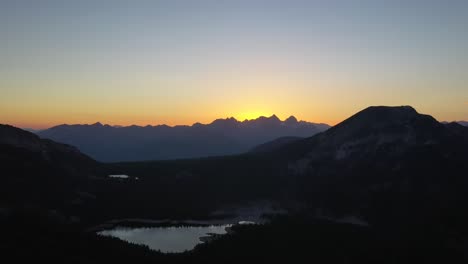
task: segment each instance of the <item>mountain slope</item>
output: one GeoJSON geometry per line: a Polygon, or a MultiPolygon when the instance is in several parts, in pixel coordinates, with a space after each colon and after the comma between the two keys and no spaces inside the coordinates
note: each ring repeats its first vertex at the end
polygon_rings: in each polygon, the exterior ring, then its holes
{"type": "MultiPolygon", "coordinates": [[[[109,216],[152,218],[205,216],[217,209],[228,205],[260,200],[272,200],[286,205],[305,204],[313,210],[317,210],[327,215],[353,215],[375,222],[414,218],[420,220],[424,216],[434,220],[435,214],[446,215],[445,220],[451,220],[448,216],[467,211],[464,206],[468,200],[465,191],[468,187],[466,173],[468,169],[468,133],[466,128],[457,124],[441,124],[430,116],[418,114],[412,107],[369,107],[332,128],[312,137],[279,144],[267,151],[255,152],[232,156],[184,160],[108,164],[99,175],[126,174],[140,179],[123,184],[113,181],[104,181],[98,185],[102,212],[109,216]],[[112,204],[119,204],[118,208],[108,206],[112,204]]],[[[3,167],[11,163],[10,169],[27,168],[20,160],[37,159],[39,165],[49,169],[47,161],[37,149],[48,141],[39,139],[30,133],[20,139],[8,139],[9,147],[19,152],[16,163],[7,160],[10,154],[3,155],[3,167]],[[20,152],[23,144],[37,151],[20,152]],[[20,155],[30,155],[28,159],[20,155]]],[[[35,167],[31,169],[21,169],[33,180],[34,172],[41,171],[35,167]]],[[[73,171],[77,163],[73,160],[67,167],[73,171]]],[[[465,215],[460,213],[457,218],[465,220],[465,215]]],[[[58,152],[60,157],[67,157],[64,152],[58,152]]],[[[85,164],[77,167],[93,168],[85,164]]],[[[54,165],[54,170],[64,171],[54,165]]],[[[54,157],[57,164],[63,163],[54,157]]],[[[232,125],[237,122],[227,120],[232,125]]],[[[62,173],[53,173],[58,177],[62,173]]]]}
{"type": "Polygon", "coordinates": [[[460,126],[445,126],[429,116],[418,114],[412,107],[369,107],[332,128],[316,136],[289,144],[268,155],[287,162],[288,175],[294,179],[291,187],[301,200],[307,200],[317,210],[333,215],[355,215],[377,223],[385,223],[428,221],[440,221],[447,225],[457,225],[454,229],[463,227],[459,219],[467,219],[466,209],[468,182],[468,145],[466,140],[467,132],[460,126]]]}
{"type": "Polygon", "coordinates": [[[98,123],[91,125],[60,125],[37,133],[42,137],[76,146],[83,152],[100,161],[127,161],[173,159],[239,154],[247,151],[259,144],[284,136],[292,136],[303,137],[310,136],[327,129],[329,125],[309,123],[302,121],[297,121],[296,117],[291,117],[284,121],[279,120],[275,115],[268,117],[263,117],[253,120],[238,121],[234,118],[218,119],[209,124],[203,124],[197,123],[192,126],[180,126],[170,127],[165,125],[140,127],[141,126],[115,127],[98,123]]]}
{"type": "MultiPolygon", "coordinates": [[[[260,254],[279,251],[289,258],[298,252],[310,255],[311,247],[326,260],[331,256],[338,256],[331,262],[354,259],[363,262],[416,263],[422,259],[446,261],[451,258],[466,260],[466,242],[468,238],[468,176],[468,129],[456,123],[444,124],[407,107],[369,107],[332,128],[312,137],[284,142],[273,141],[267,151],[252,152],[240,155],[185,160],[115,163],[103,167],[69,147],[38,138],[32,134],[6,126],[0,126],[0,158],[2,169],[7,172],[2,175],[0,208],[14,204],[39,205],[46,210],[57,211],[71,219],[82,211],[79,207],[96,207],[84,215],[95,217],[99,223],[118,218],[181,219],[208,218],[214,210],[266,200],[293,211],[292,220],[264,226],[249,225],[241,232],[209,244],[201,251],[211,258],[216,253],[231,258],[229,251],[241,255],[260,250],[260,254]],[[105,179],[94,181],[93,176],[125,173],[135,180],[105,179]],[[86,192],[87,199],[76,191],[86,192]],[[95,163],[100,171],[94,175],[95,163]],[[350,219],[361,223],[357,227],[350,219]],[[98,186],[96,193],[90,186],[98,186]],[[76,173],[80,168],[84,173],[76,173]]],[[[217,126],[235,126],[234,120],[217,121],[217,126]]],[[[55,238],[51,241],[65,241],[55,238]]]]}
{"type": "Polygon", "coordinates": [[[279,138],[259,145],[255,147],[251,150],[248,152],[253,153],[267,153],[278,149],[292,142],[302,139],[301,137],[281,137],[279,138]]]}
{"type": "Polygon", "coordinates": [[[50,140],[41,139],[36,135],[8,125],[0,125],[0,169],[2,173],[0,189],[0,207],[15,207],[20,206],[39,207],[45,210],[60,210],[63,214],[66,210],[70,213],[78,214],[79,207],[71,207],[72,202],[78,199],[83,202],[87,199],[81,194],[90,191],[91,182],[101,175],[101,165],[87,156],[82,154],[74,147],[54,142],[50,140]]]}
{"type": "Polygon", "coordinates": [[[286,148],[280,151],[287,152],[292,151],[291,155],[305,155],[305,154],[325,156],[330,155],[337,159],[341,159],[348,156],[359,155],[363,156],[371,154],[381,148],[389,147],[400,148],[405,148],[418,145],[443,143],[450,139],[452,132],[443,125],[430,116],[417,113],[413,108],[408,106],[398,107],[387,107],[380,106],[376,107],[370,107],[365,109],[324,132],[314,137],[306,139],[286,148]]]}
{"type": "MultiPolygon", "coordinates": [[[[0,147],[4,150],[9,149],[16,153],[21,153],[34,156],[37,161],[50,166],[58,168],[70,174],[83,176],[83,174],[88,175],[91,173],[90,168],[95,168],[98,164],[98,163],[84,154],[80,153],[78,149],[72,146],[55,142],[51,140],[39,138],[37,135],[31,133],[8,125],[0,125],[0,147]]],[[[0,157],[3,165],[14,167],[6,161],[13,161],[22,162],[14,154],[7,151],[0,151],[0,157]]],[[[17,168],[24,168],[24,166],[18,166],[17,168]]],[[[26,163],[29,161],[25,160],[23,161],[26,163]]]]}
{"type": "MultiPolygon", "coordinates": [[[[292,141],[266,152],[253,152],[236,156],[189,160],[114,164],[112,173],[123,173],[141,178],[142,187],[137,190],[128,190],[127,197],[156,197],[165,201],[177,201],[180,211],[186,204],[195,209],[199,203],[206,209],[215,209],[230,203],[238,203],[255,200],[274,200],[286,205],[306,204],[313,211],[317,210],[323,214],[341,216],[352,215],[372,222],[399,221],[410,219],[419,221],[426,216],[430,219],[435,219],[437,214],[447,221],[454,219],[450,215],[467,211],[465,205],[468,200],[465,191],[468,187],[466,173],[468,169],[468,148],[465,128],[460,126],[443,125],[430,116],[417,113],[412,107],[369,107],[326,131],[309,138],[292,141]]],[[[465,215],[461,213],[458,219],[465,219],[465,215]]]]}

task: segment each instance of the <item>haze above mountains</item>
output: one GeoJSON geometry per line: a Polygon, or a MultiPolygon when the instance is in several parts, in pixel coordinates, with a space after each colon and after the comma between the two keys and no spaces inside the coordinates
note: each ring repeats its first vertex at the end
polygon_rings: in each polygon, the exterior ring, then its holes
{"type": "Polygon", "coordinates": [[[191,126],[177,126],[171,127],[166,125],[148,126],[113,126],[97,123],[90,125],[60,125],[41,131],[36,132],[39,136],[78,147],[82,152],[97,160],[107,162],[126,161],[178,159],[238,154],[246,152],[261,144],[283,137],[301,138],[311,136],[330,128],[327,124],[298,121],[293,115],[283,121],[275,115],[268,117],[261,117],[251,120],[239,121],[234,118],[218,119],[209,124],[196,123],[191,126]]]}

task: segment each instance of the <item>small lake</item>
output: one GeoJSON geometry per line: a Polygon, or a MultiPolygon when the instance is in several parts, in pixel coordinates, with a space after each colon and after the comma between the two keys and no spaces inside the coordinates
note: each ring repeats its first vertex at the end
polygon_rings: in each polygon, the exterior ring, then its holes
{"type": "Polygon", "coordinates": [[[110,175],[107,177],[112,178],[123,179],[127,179],[130,177],[127,175],[121,174],[117,174],[115,175],[110,175]]]}
{"type": "Polygon", "coordinates": [[[154,250],[159,250],[166,253],[179,253],[193,249],[198,244],[203,243],[199,238],[209,236],[209,234],[227,234],[226,227],[230,227],[232,225],[212,225],[210,226],[191,226],[169,227],[132,228],[124,227],[118,227],[109,230],[105,230],[98,232],[99,235],[115,237],[128,242],[138,244],[145,245],[154,250]]]}

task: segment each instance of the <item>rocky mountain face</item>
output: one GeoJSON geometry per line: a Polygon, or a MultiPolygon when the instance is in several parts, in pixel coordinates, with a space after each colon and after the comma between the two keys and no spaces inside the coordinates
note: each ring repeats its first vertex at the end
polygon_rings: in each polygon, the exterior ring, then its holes
{"type": "MultiPolygon", "coordinates": [[[[352,215],[369,219],[401,219],[405,217],[427,215],[433,212],[452,214],[460,212],[460,205],[467,201],[465,191],[468,187],[466,173],[468,169],[468,129],[456,123],[444,124],[440,123],[430,116],[417,113],[412,107],[369,107],[330,129],[308,138],[281,138],[260,146],[248,153],[230,157],[220,157],[175,161],[125,163],[106,165],[105,172],[99,175],[126,174],[140,181],[121,185],[109,183],[99,185],[100,191],[109,202],[119,201],[122,215],[132,212],[132,216],[158,217],[147,212],[164,212],[154,209],[161,200],[181,212],[195,213],[203,209],[207,212],[225,204],[251,200],[264,199],[304,203],[328,215],[352,215]],[[126,197],[133,197],[131,202],[126,197]]],[[[100,164],[81,154],[72,147],[41,139],[30,133],[8,127],[2,127],[1,134],[3,151],[1,156],[4,170],[10,170],[33,179],[35,174],[60,175],[91,175],[100,164]]],[[[251,126],[267,127],[286,122],[299,123],[291,117],[289,121],[280,121],[274,117],[250,121],[250,125],[231,119],[218,120],[209,125],[193,125],[201,128],[251,126]]],[[[107,126],[98,124],[87,127],[112,130],[107,126]]],[[[174,212],[166,208],[167,216],[174,212]]],[[[65,125],[62,129],[76,129],[65,125]]]]}
{"type": "Polygon", "coordinates": [[[453,215],[463,218],[467,217],[465,205],[468,198],[465,191],[468,187],[468,145],[466,139],[468,132],[465,128],[457,124],[441,124],[430,116],[420,114],[410,107],[369,107],[330,129],[313,137],[293,142],[267,154],[273,159],[281,160],[287,163],[287,174],[290,178],[288,182],[293,193],[300,195],[299,199],[309,201],[317,211],[325,210],[330,214],[353,215],[377,221],[421,221],[425,217],[442,221],[455,221],[453,215]]]}
{"type": "MultiPolygon", "coordinates": [[[[13,152],[0,151],[0,158],[3,162],[3,165],[8,165],[7,160],[18,162],[21,162],[21,159],[17,158],[12,152],[26,154],[34,156],[37,161],[51,166],[52,167],[59,167],[68,173],[76,175],[90,174],[92,172],[89,169],[98,165],[98,163],[89,157],[81,153],[77,148],[70,145],[59,143],[46,139],[42,139],[38,136],[32,133],[7,125],[0,125],[0,145],[2,149],[9,149],[13,152]]],[[[25,160],[23,161],[26,163],[29,161],[25,160]]]]}
{"type": "MultiPolygon", "coordinates": [[[[326,156],[331,156],[338,160],[358,155],[364,157],[387,148],[392,148],[391,151],[402,151],[412,146],[441,144],[446,143],[451,140],[454,133],[449,127],[438,122],[430,116],[417,113],[414,109],[408,106],[401,107],[370,107],[358,113],[333,127],[327,131],[316,136],[296,143],[296,153],[289,153],[293,155],[304,155],[325,157],[326,156]]],[[[280,150],[287,151],[287,148],[280,150]]],[[[294,149],[295,146],[290,146],[294,149]]]]}
{"type": "Polygon", "coordinates": [[[373,223],[396,223],[400,221],[425,221],[437,219],[447,224],[458,214],[458,219],[468,219],[466,212],[468,180],[468,149],[466,128],[457,124],[441,124],[430,116],[417,113],[412,107],[369,107],[330,129],[311,137],[302,139],[293,138],[279,139],[259,146],[259,150],[236,156],[187,160],[115,164],[113,173],[122,173],[138,177],[143,185],[133,190],[126,188],[124,197],[141,197],[141,204],[148,198],[178,203],[179,212],[189,203],[192,210],[202,204],[204,209],[214,209],[223,205],[255,200],[271,200],[294,206],[305,206],[309,212],[336,217],[352,216],[373,223]]]}
{"type": "MultiPolygon", "coordinates": [[[[36,135],[8,125],[0,125],[0,167],[2,184],[0,186],[0,207],[40,207],[46,210],[62,210],[71,209],[73,201],[81,201],[80,194],[87,192],[91,186],[90,182],[99,177],[101,168],[100,164],[80,152],[74,147],[40,138],[36,135]]],[[[76,206],[74,214],[79,212],[76,206]]]]}
{"type": "Polygon", "coordinates": [[[62,125],[38,132],[39,136],[79,147],[82,152],[100,161],[110,162],[121,161],[156,160],[162,160],[238,154],[245,152],[258,145],[280,137],[288,136],[307,137],[330,128],[325,124],[316,124],[297,120],[294,116],[282,121],[274,115],[270,117],[263,117],[253,120],[238,121],[234,118],[218,119],[209,124],[203,124],[197,123],[191,126],[180,126],[170,127],[165,125],[140,127],[141,126],[115,127],[98,123],[91,125],[62,125]]]}
{"type": "MultiPolygon", "coordinates": [[[[298,219],[307,219],[307,226],[318,219],[332,224],[330,233],[320,238],[327,239],[332,235],[332,244],[348,235],[341,235],[335,224],[359,225],[359,230],[371,236],[368,246],[382,240],[391,250],[393,245],[398,245],[397,259],[406,259],[406,255],[422,256],[429,249],[444,250],[443,257],[466,252],[468,212],[468,128],[455,123],[444,124],[427,115],[420,114],[410,106],[386,107],[378,106],[365,109],[333,127],[314,136],[306,138],[281,138],[260,146],[254,151],[240,155],[182,160],[117,163],[103,165],[82,154],[72,147],[40,138],[30,133],[8,126],[0,126],[0,168],[2,172],[2,183],[0,187],[0,208],[40,206],[41,211],[59,212],[62,217],[74,219],[78,216],[92,223],[118,218],[177,219],[207,218],[215,210],[259,200],[266,200],[297,213],[298,219]],[[104,177],[110,174],[129,174],[129,179],[116,179],[104,177]]],[[[239,126],[261,128],[266,131],[280,123],[299,123],[294,118],[284,121],[271,117],[261,119],[257,122],[239,122],[233,119],[218,120],[209,125],[196,124],[190,128],[197,128],[209,135],[207,127],[233,131],[239,126]]],[[[93,128],[113,130],[106,125],[96,124],[85,129],[93,128]]],[[[96,139],[105,140],[96,130],[96,139]]],[[[62,129],[76,129],[65,125],[62,129]]],[[[140,131],[141,127],[127,128],[140,131]]],[[[48,218],[56,213],[47,213],[48,218]]],[[[291,230],[287,224],[285,230],[291,230]]]]}

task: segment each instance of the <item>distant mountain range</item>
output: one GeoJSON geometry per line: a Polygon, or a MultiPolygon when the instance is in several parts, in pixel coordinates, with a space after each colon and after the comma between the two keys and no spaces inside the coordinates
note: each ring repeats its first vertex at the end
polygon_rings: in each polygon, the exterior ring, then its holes
{"type": "Polygon", "coordinates": [[[445,121],[441,122],[444,124],[453,123],[457,123],[461,125],[466,126],[468,127],[468,121],[458,121],[450,122],[445,121]]]}
{"type": "Polygon", "coordinates": [[[177,159],[238,154],[248,151],[258,145],[282,137],[308,137],[330,128],[327,124],[318,124],[297,120],[293,115],[282,122],[277,116],[268,117],[262,117],[252,120],[239,121],[234,118],[218,119],[209,124],[196,123],[191,126],[177,126],[171,127],[166,125],[150,126],[129,126],[125,127],[105,125],[98,123],[90,125],[61,125],[37,132],[39,136],[78,147],[81,151],[97,160],[106,162],[177,159]]]}
{"type": "MultiPolygon", "coordinates": [[[[326,255],[341,255],[354,258],[380,249],[377,259],[367,258],[383,264],[388,259],[397,263],[415,263],[423,257],[437,256],[440,263],[451,258],[458,259],[449,263],[467,263],[466,242],[468,238],[468,128],[455,122],[443,124],[428,115],[420,114],[410,106],[394,107],[377,106],[367,108],[329,129],[308,138],[282,137],[258,146],[241,155],[182,160],[115,163],[102,164],[79,152],[76,148],[41,138],[31,133],[6,125],[0,125],[0,167],[2,184],[0,184],[0,222],[5,228],[1,231],[11,235],[0,238],[1,245],[6,245],[7,253],[18,249],[26,234],[21,227],[40,226],[29,230],[40,230],[38,243],[27,244],[39,248],[38,252],[54,255],[62,251],[48,251],[50,245],[68,247],[63,234],[77,234],[69,239],[81,238],[80,248],[93,238],[87,228],[115,219],[209,219],[216,210],[257,201],[271,201],[294,213],[309,225],[325,220],[332,233],[323,233],[320,227],[313,234],[319,237],[318,246],[327,240],[332,245],[326,255]],[[340,232],[339,219],[356,219],[365,226],[352,231],[360,236],[368,234],[371,238],[368,243],[352,239],[352,243],[336,243],[349,236],[340,232]],[[66,224],[70,233],[45,229],[40,225],[56,227],[58,223],[66,224]],[[129,180],[109,178],[112,173],[129,175],[129,180]]],[[[292,239],[273,241],[275,246],[267,247],[268,257],[293,242],[305,245],[307,255],[322,252],[309,245],[310,237],[302,237],[300,231],[292,234],[292,239]]],[[[194,125],[185,129],[221,126],[225,132],[240,126],[250,127],[257,122],[245,123],[230,119],[216,121],[209,125],[194,125]]],[[[96,131],[96,144],[118,128],[96,124],[82,127],[96,131]]],[[[230,258],[229,252],[239,252],[245,242],[262,236],[253,235],[247,240],[232,239],[233,246],[225,247],[227,253],[218,255],[230,258]]],[[[271,117],[260,119],[264,133],[284,122],[271,117]]],[[[274,236],[290,233],[291,226],[281,229],[266,225],[274,236]]],[[[264,232],[262,226],[249,226],[249,232],[264,232]]],[[[122,131],[140,131],[141,127],[127,127],[122,131]]],[[[102,254],[106,260],[109,255],[120,254],[121,250],[111,250],[112,254],[102,254]]],[[[294,255],[297,250],[284,252],[287,257],[294,255]]],[[[82,252],[92,255],[93,246],[82,252]]],[[[208,257],[221,251],[209,251],[208,257]]],[[[154,129],[174,129],[149,127],[150,132],[154,129]]],[[[367,262],[360,259],[349,263],[367,262]]],[[[264,244],[255,242],[255,248],[264,244]]],[[[70,252],[75,252],[76,248],[72,246],[70,252]]],[[[110,241],[104,243],[112,248],[110,241]]],[[[138,256],[145,256],[144,250],[138,256]]],[[[221,245],[214,241],[211,245],[221,245]]]]}
{"type": "Polygon", "coordinates": [[[309,214],[345,217],[351,215],[376,224],[388,225],[425,222],[436,221],[436,214],[444,218],[444,224],[453,225],[451,215],[468,220],[466,212],[468,180],[468,128],[456,123],[442,124],[429,115],[420,114],[411,106],[391,107],[378,106],[367,108],[325,131],[308,138],[283,137],[258,146],[247,153],[233,156],[171,161],[137,162],[113,164],[111,174],[122,174],[138,177],[140,186],[130,189],[122,190],[114,200],[123,205],[129,196],[141,205],[150,197],[155,200],[142,212],[148,212],[157,201],[162,200],[170,204],[180,212],[183,208],[193,210],[219,209],[220,205],[237,204],[247,201],[264,200],[283,202],[287,205],[307,204],[309,214]]]}
{"type": "Polygon", "coordinates": [[[468,126],[468,121],[459,121],[456,123],[458,123],[464,126],[468,126]]]}

